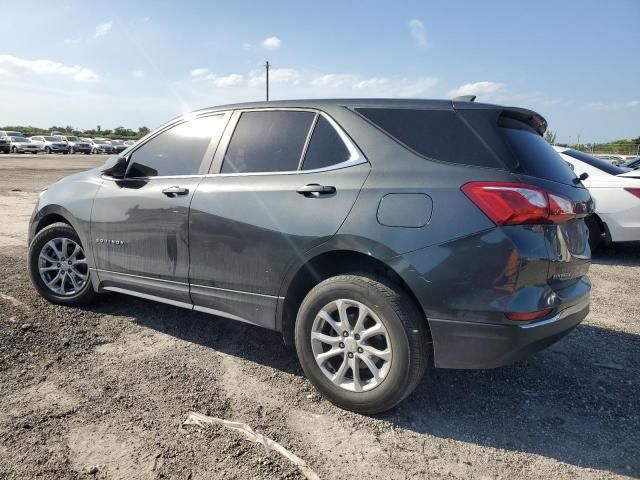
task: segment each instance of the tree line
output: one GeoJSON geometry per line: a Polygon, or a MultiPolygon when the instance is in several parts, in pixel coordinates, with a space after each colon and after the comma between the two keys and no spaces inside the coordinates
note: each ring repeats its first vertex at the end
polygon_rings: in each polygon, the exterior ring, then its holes
{"type": "Polygon", "coordinates": [[[544,136],[548,143],[565,147],[569,147],[586,152],[599,153],[605,153],[629,155],[640,155],[640,136],[634,139],[626,139],[614,140],[610,142],[600,143],[584,143],[568,145],[569,144],[560,144],[556,143],[556,133],[551,130],[547,130],[544,136]]]}
{"type": "Polygon", "coordinates": [[[99,137],[113,139],[137,140],[145,135],[150,131],[148,127],[144,126],[139,127],[137,131],[121,126],[111,129],[104,129],[99,125],[93,129],[82,130],[69,126],[53,126],[46,128],[34,127],[35,126],[8,126],[0,127],[0,130],[11,131],[18,131],[28,136],[41,135],[49,135],[53,132],[58,132],[63,135],[70,135],[84,137],[99,137]]]}

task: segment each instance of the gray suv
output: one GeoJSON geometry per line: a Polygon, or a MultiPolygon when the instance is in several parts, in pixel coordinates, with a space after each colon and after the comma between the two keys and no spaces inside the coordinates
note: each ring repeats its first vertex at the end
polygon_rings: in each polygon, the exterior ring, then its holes
{"type": "Polygon", "coordinates": [[[354,100],[289,101],[231,105],[197,111],[169,122],[99,168],[65,178],[43,191],[30,223],[29,271],[34,287],[46,300],[65,305],[85,305],[102,292],[118,292],[281,331],[285,344],[294,344],[306,375],[333,403],[365,414],[383,411],[399,403],[417,386],[431,358],[439,368],[492,368],[516,361],[552,343],[577,325],[588,314],[590,249],[584,218],[594,210],[591,197],[571,169],[542,138],[547,122],[534,111],[454,100],[354,100]]]}

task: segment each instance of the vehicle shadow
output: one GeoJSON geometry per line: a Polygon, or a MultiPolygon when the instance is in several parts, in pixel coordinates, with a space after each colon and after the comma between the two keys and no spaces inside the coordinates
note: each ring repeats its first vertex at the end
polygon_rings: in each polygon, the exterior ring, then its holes
{"type": "MultiPolygon", "coordinates": [[[[397,408],[375,418],[411,431],[488,447],[536,454],[570,464],[628,475],[640,475],[640,458],[637,454],[640,437],[638,387],[640,352],[640,336],[582,324],[558,343],[518,364],[493,370],[443,370],[430,368],[416,391],[397,408]]],[[[221,318],[118,295],[118,301],[102,301],[91,310],[108,314],[129,316],[140,325],[169,335],[295,375],[303,375],[294,350],[285,348],[278,333],[221,318]]]]}
{"type": "Polygon", "coordinates": [[[592,264],[605,265],[636,266],[640,266],[640,242],[626,242],[624,243],[616,243],[609,246],[600,248],[593,253],[592,260],[592,264]]]}

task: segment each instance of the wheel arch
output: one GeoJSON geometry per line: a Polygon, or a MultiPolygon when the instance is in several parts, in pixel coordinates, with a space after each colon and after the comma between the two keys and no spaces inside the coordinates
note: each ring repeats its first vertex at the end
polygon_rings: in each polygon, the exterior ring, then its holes
{"type": "Polygon", "coordinates": [[[421,313],[424,326],[429,332],[429,326],[421,305],[412,289],[402,276],[381,259],[368,253],[357,250],[345,249],[334,249],[323,251],[311,256],[294,268],[289,269],[288,281],[283,282],[276,312],[276,330],[281,332],[286,345],[294,345],[294,331],[296,318],[299,307],[305,297],[314,286],[326,279],[334,276],[349,273],[365,273],[385,280],[403,289],[415,303],[421,313]]]}

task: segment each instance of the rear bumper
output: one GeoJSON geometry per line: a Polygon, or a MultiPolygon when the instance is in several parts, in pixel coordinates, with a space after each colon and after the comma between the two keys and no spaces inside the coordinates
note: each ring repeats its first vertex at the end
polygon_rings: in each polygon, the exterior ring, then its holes
{"type": "Polygon", "coordinates": [[[495,368],[521,360],[538,351],[554,343],[576,326],[586,317],[589,311],[589,297],[587,296],[579,302],[569,307],[548,319],[526,325],[504,325],[448,320],[429,319],[429,323],[434,347],[435,366],[440,368],[473,369],[495,368]]]}

